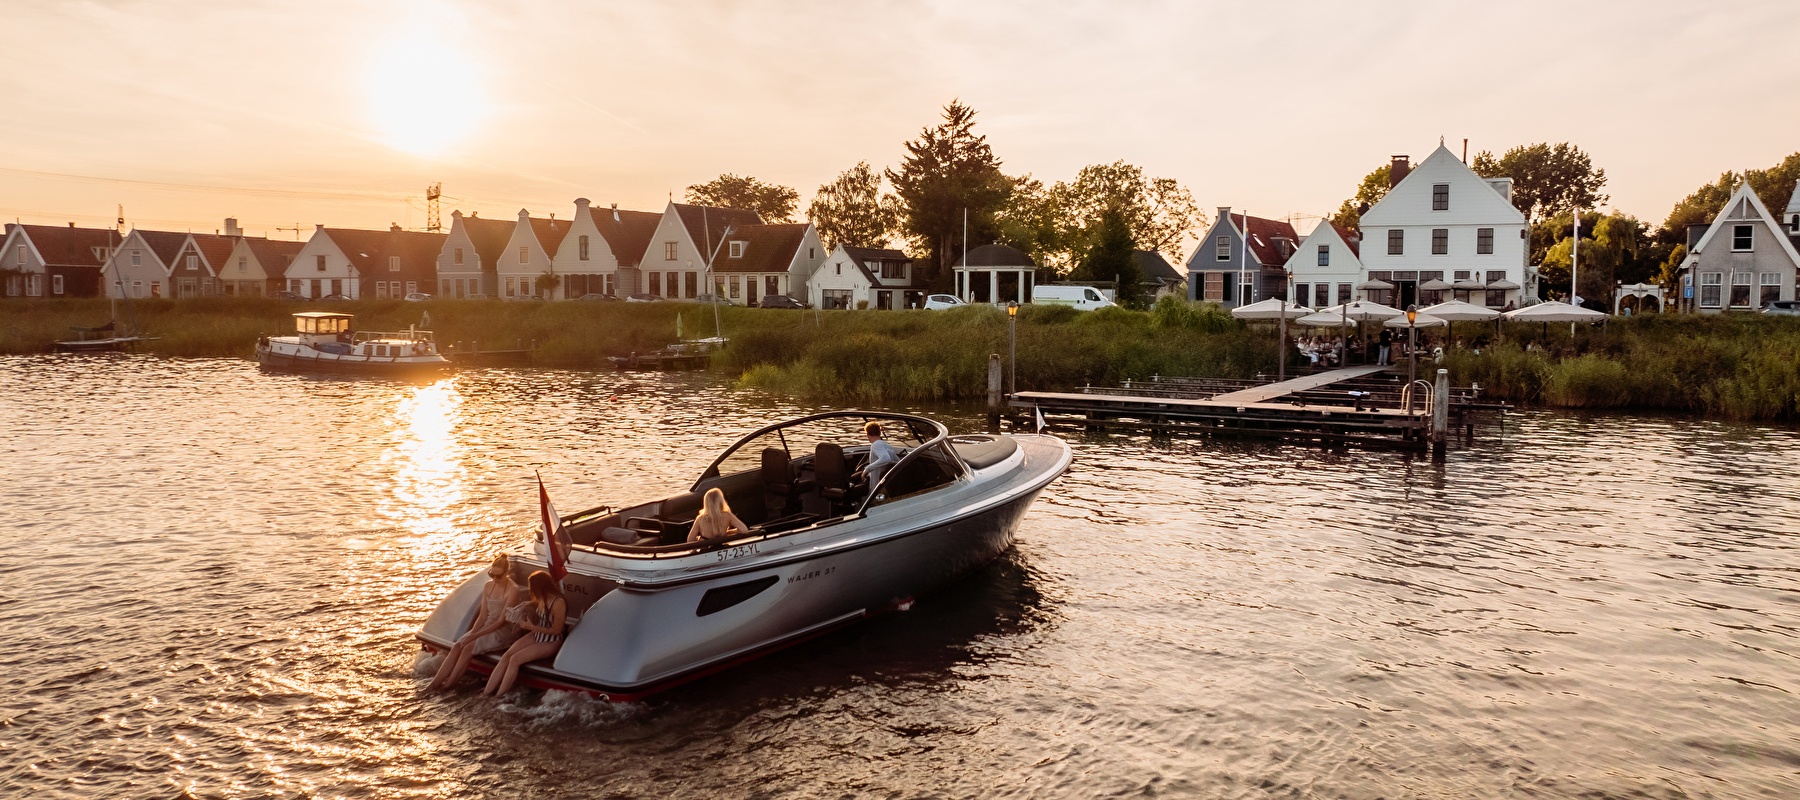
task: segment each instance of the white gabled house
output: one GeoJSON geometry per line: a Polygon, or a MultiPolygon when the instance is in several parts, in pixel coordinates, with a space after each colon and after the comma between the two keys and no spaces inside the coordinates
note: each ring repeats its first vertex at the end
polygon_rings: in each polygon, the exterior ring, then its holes
{"type": "Polygon", "coordinates": [[[571,226],[569,222],[531,217],[526,209],[520,209],[511,235],[497,262],[497,275],[499,282],[499,297],[506,299],[538,298],[543,299],[556,299],[563,296],[558,275],[558,286],[548,288],[540,284],[546,276],[556,275],[553,258],[571,226]]]}
{"type": "Polygon", "coordinates": [[[576,299],[588,294],[624,296],[638,291],[636,281],[639,265],[662,215],[651,212],[620,210],[616,204],[607,209],[594,208],[588,198],[577,198],[570,227],[553,259],[555,270],[563,281],[562,296],[576,299]]]}
{"type": "Polygon", "coordinates": [[[723,238],[723,246],[712,262],[715,290],[735,302],[756,306],[764,296],[785,295],[796,299],[807,298],[806,284],[824,259],[822,246],[814,226],[808,223],[763,224],[733,225],[723,238]]]}
{"type": "MultiPolygon", "coordinates": [[[[1767,209],[1747,181],[1743,180],[1685,257],[1680,268],[1683,310],[1712,314],[1728,311],[1754,311],[1777,301],[1796,300],[1796,281],[1800,274],[1800,255],[1788,230],[1767,209]]],[[[1789,213],[1792,232],[1800,232],[1800,207],[1789,213]]],[[[1796,187],[1796,200],[1800,202],[1800,187],[1796,187]]]]}
{"type": "Polygon", "coordinates": [[[1314,308],[1324,308],[1355,297],[1354,287],[1364,281],[1364,268],[1359,255],[1360,239],[1355,233],[1324,219],[1308,234],[1285,264],[1292,292],[1290,301],[1314,308]]]}
{"type": "Polygon", "coordinates": [[[271,296],[276,292],[285,290],[285,275],[288,267],[304,244],[296,241],[276,241],[261,237],[238,236],[218,275],[220,287],[224,294],[243,297],[271,296]]]}
{"type": "Polygon", "coordinates": [[[444,299],[494,297],[498,295],[498,263],[517,225],[515,221],[478,218],[477,214],[464,215],[459,211],[453,211],[451,229],[437,258],[437,297],[444,299]]]}
{"type": "Polygon", "coordinates": [[[819,309],[901,309],[922,307],[925,287],[917,278],[917,270],[912,260],[900,250],[855,247],[839,244],[814,271],[807,282],[807,302],[819,309]]]}
{"type": "Polygon", "coordinates": [[[728,229],[736,226],[761,225],[761,219],[754,211],[687,205],[670,202],[653,232],[635,275],[631,275],[631,291],[620,290],[621,294],[642,293],[673,299],[692,298],[706,291],[702,286],[708,267],[708,258],[718,251],[718,263],[722,264],[728,254],[720,247],[728,229]]]}
{"type": "Polygon", "coordinates": [[[108,297],[152,298],[172,296],[170,285],[170,266],[186,242],[189,234],[183,233],[134,229],[124,239],[109,259],[104,271],[108,297]]]}
{"type": "Polygon", "coordinates": [[[18,224],[7,224],[5,237],[0,238],[0,296],[11,297],[91,297],[101,293],[104,267],[122,237],[113,229],[76,228],[72,223],[66,227],[18,224]]]}
{"type": "Polygon", "coordinates": [[[1361,217],[1362,242],[1358,251],[1365,271],[1362,280],[1382,280],[1396,288],[1370,294],[1371,299],[1403,308],[1410,304],[1428,305],[1434,299],[1420,294],[1419,285],[1436,279],[1458,287],[1456,297],[1497,309],[1535,303],[1527,288],[1535,285],[1535,276],[1528,274],[1527,216],[1511,204],[1511,178],[1481,178],[1442,144],[1414,168],[1405,156],[1394,157],[1390,178],[1394,183],[1390,191],[1361,217]]]}

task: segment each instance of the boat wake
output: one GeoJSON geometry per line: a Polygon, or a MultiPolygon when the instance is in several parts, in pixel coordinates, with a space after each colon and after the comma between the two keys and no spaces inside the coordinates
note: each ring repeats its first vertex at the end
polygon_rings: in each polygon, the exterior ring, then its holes
{"type": "Polygon", "coordinates": [[[650,706],[640,702],[613,702],[580,692],[557,690],[546,690],[541,693],[522,691],[511,693],[496,706],[499,711],[523,718],[533,728],[568,725],[577,725],[587,727],[609,727],[634,718],[647,711],[650,706]],[[536,694],[538,702],[529,701],[536,694]]]}

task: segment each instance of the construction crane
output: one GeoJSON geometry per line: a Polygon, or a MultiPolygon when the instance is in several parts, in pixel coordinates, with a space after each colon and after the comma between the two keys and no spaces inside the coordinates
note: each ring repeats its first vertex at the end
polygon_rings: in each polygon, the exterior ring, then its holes
{"type": "Polygon", "coordinates": [[[442,185],[440,181],[430,185],[426,190],[427,210],[427,222],[426,231],[435,233],[441,231],[440,199],[442,195],[442,185]]]}
{"type": "Polygon", "coordinates": [[[295,226],[290,227],[284,226],[279,226],[275,228],[278,231],[293,231],[296,237],[296,241],[300,241],[300,234],[303,229],[300,223],[296,222],[295,226]]]}

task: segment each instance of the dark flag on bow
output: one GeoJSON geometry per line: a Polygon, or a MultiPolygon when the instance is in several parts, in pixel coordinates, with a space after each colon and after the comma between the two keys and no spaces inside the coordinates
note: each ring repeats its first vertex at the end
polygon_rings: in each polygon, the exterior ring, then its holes
{"type": "Polygon", "coordinates": [[[561,521],[554,508],[539,473],[537,480],[539,488],[541,512],[544,537],[548,553],[549,573],[554,580],[560,583],[567,573],[560,536],[561,521]]]}

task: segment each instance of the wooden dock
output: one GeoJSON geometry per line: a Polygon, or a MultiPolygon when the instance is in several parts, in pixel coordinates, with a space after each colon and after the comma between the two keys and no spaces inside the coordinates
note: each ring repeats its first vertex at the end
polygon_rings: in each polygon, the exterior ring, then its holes
{"type": "MultiPolygon", "coordinates": [[[[1037,411],[1054,424],[1068,424],[1090,429],[1126,428],[1180,434],[1268,437],[1328,444],[1422,449],[1431,445],[1431,392],[1420,391],[1410,412],[1403,406],[1404,375],[1392,374],[1393,367],[1368,366],[1332,370],[1283,381],[1240,387],[1237,382],[1206,379],[1158,378],[1151,381],[1134,381],[1117,388],[1090,387],[1080,392],[1020,392],[1010,398],[1011,409],[1029,415],[1037,411]]],[[[1478,414],[1504,410],[1504,406],[1479,403],[1476,390],[1465,388],[1448,392],[1447,427],[1472,436],[1478,414]]]]}

